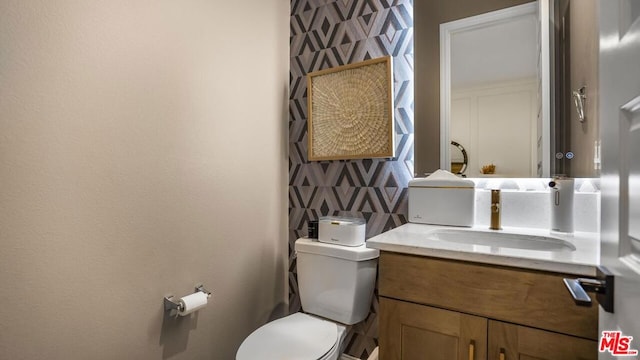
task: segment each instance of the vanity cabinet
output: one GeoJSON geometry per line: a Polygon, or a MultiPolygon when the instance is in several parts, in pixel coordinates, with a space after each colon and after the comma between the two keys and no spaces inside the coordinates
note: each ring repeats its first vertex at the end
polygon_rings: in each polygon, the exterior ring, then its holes
{"type": "Polygon", "coordinates": [[[518,359],[597,359],[598,306],[585,307],[575,305],[561,279],[567,275],[508,267],[393,253],[382,251],[380,258],[379,294],[380,298],[379,321],[380,360],[445,359],[507,360],[518,359]]]}

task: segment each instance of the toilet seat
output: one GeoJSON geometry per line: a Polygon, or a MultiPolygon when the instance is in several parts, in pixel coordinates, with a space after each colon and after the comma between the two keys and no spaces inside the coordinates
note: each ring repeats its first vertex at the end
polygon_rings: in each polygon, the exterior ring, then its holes
{"type": "Polygon", "coordinates": [[[296,313],[268,323],[257,329],[244,340],[237,352],[235,360],[276,359],[324,359],[327,354],[335,349],[339,340],[339,333],[338,324],[302,313],[296,313]]]}

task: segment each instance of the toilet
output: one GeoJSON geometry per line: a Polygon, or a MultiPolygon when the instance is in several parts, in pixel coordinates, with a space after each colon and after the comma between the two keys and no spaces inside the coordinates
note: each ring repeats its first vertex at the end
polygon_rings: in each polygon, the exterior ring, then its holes
{"type": "Polygon", "coordinates": [[[253,360],[257,359],[270,360],[290,359],[311,360],[337,360],[343,351],[343,341],[349,326],[364,320],[368,315],[375,284],[378,257],[380,252],[376,249],[369,249],[364,245],[352,247],[319,242],[312,239],[299,239],[294,243],[297,256],[297,268],[300,298],[303,311],[270,322],[257,329],[244,340],[236,354],[236,360],[253,360]]]}

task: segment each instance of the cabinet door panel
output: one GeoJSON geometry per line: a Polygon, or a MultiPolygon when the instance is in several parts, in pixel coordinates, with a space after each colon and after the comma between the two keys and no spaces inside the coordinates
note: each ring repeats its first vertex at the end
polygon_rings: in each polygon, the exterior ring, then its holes
{"type": "Polygon", "coordinates": [[[401,358],[407,360],[412,360],[425,359],[425,355],[428,354],[430,360],[448,360],[458,358],[458,337],[441,333],[436,331],[431,331],[406,325],[402,329],[401,340],[402,344],[401,358]]]}
{"type": "Polygon", "coordinates": [[[498,321],[489,320],[489,359],[502,359],[500,355],[501,351],[505,354],[504,360],[596,360],[598,356],[597,345],[596,341],[571,336],[498,321]]]}
{"type": "Polygon", "coordinates": [[[441,309],[380,297],[380,334],[379,338],[380,350],[380,358],[384,360],[414,360],[433,359],[486,360],[487,345],[487,319],[479,317],[441,309]]]}

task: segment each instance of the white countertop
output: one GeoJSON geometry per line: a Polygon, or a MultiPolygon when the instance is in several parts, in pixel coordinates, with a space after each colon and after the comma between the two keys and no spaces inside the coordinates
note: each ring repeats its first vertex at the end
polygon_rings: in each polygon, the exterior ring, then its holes
{"type": "Polygon", "coordinates": [[[556,272],[584,276],[595,276],[596,270],[600,257],[598,233],[576,232],[571,236],[552,234],[547,230],[522,228],[507,228],[497,231],[489,230],[485,227],[477,227],[469,228],[408,223],[367,240],[367,247],[393,252],[482,263],[556,272]],[[530,250],[463,243],[429,239],[427,233],[438,229],[451,229],[470,230],[490,232],[501,232],[557,238],[568,242],[575,246],[575,250],[551,251],[530,250]]]}

